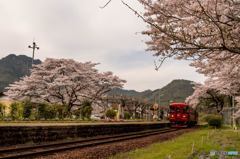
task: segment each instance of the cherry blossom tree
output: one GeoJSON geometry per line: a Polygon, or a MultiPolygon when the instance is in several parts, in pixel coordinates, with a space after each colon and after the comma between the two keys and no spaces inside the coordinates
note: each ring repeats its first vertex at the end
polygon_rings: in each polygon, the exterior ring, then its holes
{"type": "Polygon", "coordinates": [[[205,82],[204,86],[203,84],[196,83],[194,87],[195,90],[193,94],[186,99],[186,103],[187,103],[194,108],[195,108],[203,104],[204,104],[204,107],[211,108],[209,109],[216,108],[217,113],[221,113],[221,112],[223,109],[225,103],[224,101],[225,97],[229,97],[229,96],[221,94],[218,90],[212,87],[211,86],[209,82],[205,82]]]}
{"type": "MultiPolygon", "coordinates": [[[[163,0],[159,1],[155,0],[138,0],[145,8],[145,13],[142,15],[135,11],[143,20],[149,24],[149,28],[142,33],[149,36],[150,40],[145,43],[148,45],[148,50],[153,51],[155,56],[159,56],[161,60],[171,57],[175,57],[181,59],[200,59],[200,60],[213,57],[219,54],[225,54],[229,57],[240,54],[240,37],[238,36],[240,32],[240,2],[237,0],[180,0],[182,1],[174,0],[163,0]]],[[[134,10],[129,6],[125,3],[130,9],[134,10]]]]}
{"type": "MultiPolygon", "coordinates": [[[[201,84],[196,84],[194,88],[195,90],[193,94],[186,99],[186,102],[190,104],[191,106],[196,107],[200,104],[202,99],[205,100],[210,100],[216,104],[214,104],[219,113],[223,110],[224,104],[224,97],[227,97],[232,105],[233,103],[232,102],[236,103],[239,109],[240,99],[240,84],[239,77],[240,73],[236,68],[235,66],[233,70],[232,67],[224,67],[222,68],[226,68],[218,72],[214,77],[207,79],[203,85],[201,84]]],[[[234,112],[234,117],[235,119],[240,118],[240,108],[235,114],[234,112]]]]}
{"type": "MultiPolygon", "coordinates": [[[[199,73],[201,73],[208,77],[204,84],[196,86],[194,94],[187,99],[187,102],[194,106],[198,105],[200,99],[203,98],[214,97],[213,94],[230,96],[238,98],[240,95],[239,75],[240,57],[240,1],[238,0],[137,0],[143,5],[145,10],[144,14],[142,14],[122,0],[122,3],[135,13],[139,17],[148,24],[148,28],[142,33],[150,38],[146,43],[150,52],[159,59],[158,64],[155,60],[156,71],[160,68],[163,62],[168,58],[184,59],[191,60],[191,66],[195,67],[199,73]]],[[[240,118],[240,110],[236,113],[240,118]]],[[[104,7],[112,1],[109,0],[104,7]]]]}
{"type": "Polygon", "coordinates": [[[154,56],[159,57],[159,65],[155,65],[157,70],[165,59],[173,57],[179,59],[188,59],[192,60],[191,66],[196,67],[198,72],[203,74],[210,78],[204,83],[204,85],[196,87],[194,94],[187,99],[192,105],[196,106],[199,101],[199,98],[209,96],[213,90],[218,94],[222,94],[236,97],[240,96],[239,74],[240,54],[240,1],[238,0],[160,0],[137,0],[145,7],[145,12],[143,15],[127,4],[122,2],[128,7],[148,24],[148,29],[142,33],[146,35],[151,39],[145,43],[148,45],[148,50],[152,52],[154,56]]]}
{"type": "MultiPolygon", "coordinates": [[[[159,69],[163,61],[168,58],[174,57],[180,59],[188,59],[200,61],[202,62],[209,59],[216,59],[216,54],[218,60],[226,60],[240,54],[240,37],[238,36],[240,32],[240,0],[160,0],[136,0],[143,5],[145,10],[143,14],[132,7],[122,0],[122,3],[135,13],[139,17],[148,24],[148,29],[142,33],[146,35],[151,39],[145,43],[148,45],[148,50],[152,52],[154,56],[159,57],[159,65],[155,64],[157,69],[159,69]]],[[[102,8],[106,7],[112,0],[108,0],[102,8]]]]}
{"type": "Polygon", "coordinates": [[[198,70],[199,72],[204,74],[209,77],[205,82],[204,86],[218,91],[219,94],[223,94],[229,96],[236,96],[236,97],[240,96],[240,68],[239,66],[240,62],[240,58],[236,57],[235,59],[231,59],[231,61],[224,62],[220,61],[211,60],[211,63],[209,60],[207,63],[198,65],[198,70]]]}
{"type": "Polygon", "coordinates": [[[77,108],[81,107],[82,103],[87,100],[93,103],[97,102],[102,99],[100,98],[113,88],[119,87],[121,88],[126,81],[121,79],[110,72],[106,72],[100,73],[95,67],[97,63],[88,62],[84,63],[79,62],[69,59],[52,59],[48,58],[41,65],[35,65],[31,71],[31,75],[27,76],[16,82],[12,84],[7,88],[7,92],[5,94],[9,96],[10,98],[20,100],[29,99],[34,102],[38,103],[45,102],[55,104],[66,105],[69,113],[73,108],[77,108]]]}

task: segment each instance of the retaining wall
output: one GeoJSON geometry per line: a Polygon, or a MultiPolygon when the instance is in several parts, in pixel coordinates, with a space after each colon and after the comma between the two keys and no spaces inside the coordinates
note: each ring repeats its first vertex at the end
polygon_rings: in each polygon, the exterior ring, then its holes
{"type": "Polygon", "coordinates": [[[141,131],[145,130],[163,128],[169,126],[169,123],[142,123],[140,124],[134,123],[128,124],[105,124],[77,125],[55,126],[0,126],[0,146],[14,145],[18,144],[31,143],[39,143],[46,142],[55,141],[72,138],[80,138],[91,137],[101,135],[111,135],[124,133],[141,131]]]}

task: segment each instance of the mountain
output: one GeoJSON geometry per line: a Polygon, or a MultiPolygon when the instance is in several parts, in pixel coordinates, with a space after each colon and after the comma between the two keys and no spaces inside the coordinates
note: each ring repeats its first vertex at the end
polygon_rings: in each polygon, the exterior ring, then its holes
{"type": "MultiPolygon", "coordinates": [[[[0,60],[0,92],[3,92],[5,87],[6,87],[11,83],[28,74],[29,72],[30,67],[31,69],[32,58],[22,55],[17,56],[13,54],[11,54],[1,59],[0,60]]],[[[39,64],[42,62],[39,60],[34,60],[34,64],[39,64]]]]}
{"type": "Polygon", "coordinates": [[[140,96],[141,93],[134,90],[127,90],[119,88],[116,88],[114,89],[107,94],[110,96],[118,95],[116,96],[121,95],[131,97],[136,97],[140,96]]]}
{"type": "Polygon", "coordinates": [[[150,102],[156,102],[163,106],[165,106],[169,104],[169,102],[173,101],[174,102],[184,102],[186,98],[192,94],[194,90],[193,87],[193,82],[188,80],[178,79],[176,80],[174,80],[165,86],[163,88],[154,90],[155,91],[147,90],[142,92],[138,92],[134,90],[126,90],[117,88],[117,89],[112,90],[109,94],[109,96],[116,95],[120,95],[137,98],[141,99],[145,99],[150,102]]]}

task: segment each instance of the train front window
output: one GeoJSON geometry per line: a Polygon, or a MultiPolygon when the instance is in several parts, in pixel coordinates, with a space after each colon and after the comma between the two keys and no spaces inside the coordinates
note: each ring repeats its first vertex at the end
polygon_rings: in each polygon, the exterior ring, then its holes
{"type": "Polygon", "coordinates": [[[176,107],[170,107],[170,113],[181,113],[182,110],[180,108],[176,107]]]}
{"type": "Polygon", "coordinates": [[[181,111],[181,109],[180,108],[176,108],[176,113],[180,113],[181,111]]]}
{"type": "Polygon", "coordinates": [[[170,107],[170,113],[175,113],[175,107],[170,107]]]}

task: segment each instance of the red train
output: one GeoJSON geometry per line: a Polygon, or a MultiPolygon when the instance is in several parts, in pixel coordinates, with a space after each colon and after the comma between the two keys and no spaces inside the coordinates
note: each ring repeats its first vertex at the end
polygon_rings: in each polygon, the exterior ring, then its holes
{"type": "Polygon", "coordinates": [[[170,107],[169,115],[168,117],[170,122],[172,126],[188,126],[188,127],[196,125],[198,121],[198,114],[196,110],[192,108],[188,105],[185,103],[171,103],[169,107],[170,107]]]}

